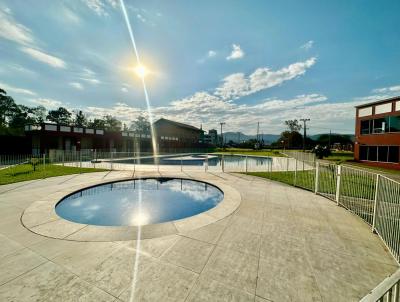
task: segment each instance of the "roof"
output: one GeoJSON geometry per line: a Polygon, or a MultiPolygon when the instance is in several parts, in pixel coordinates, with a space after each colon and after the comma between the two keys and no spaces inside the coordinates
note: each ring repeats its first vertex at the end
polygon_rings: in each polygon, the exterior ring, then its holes
{"type": "Polygon", "coordinates": [[[385,103],[390,101],[397,100],[397,99],[400,100],[400,96],[396,96],[394,97],[388,98],[377,101],[372,102],[355,106],[355,108],[360,108],[373,105],[385,103]]]}
{"type": "Polygon", "coordinates": [[[156,124],[160,122],[166,122],[181,128],[184,128],[192,130],[199,132],[204,132],[203,130],[193,126],[178,122],[170,120],[163,118],[161,118],[154,123],[155,124],[156,124]]]}

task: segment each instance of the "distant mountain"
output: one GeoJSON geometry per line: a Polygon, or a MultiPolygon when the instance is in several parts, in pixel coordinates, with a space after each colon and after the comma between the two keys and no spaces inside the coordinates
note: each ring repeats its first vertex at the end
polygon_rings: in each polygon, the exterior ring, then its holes
{"type": "MultiPolygon", "coordinates": [[[[227,142],[232,141],[236,143],[238,143],[240,138],[240,142],[245,141],[246,141],[250,139],[256,139],[256,135],[247,135],[240,132],[225,132],[227,133],[223,133],[224,137],[224,140],[227,142]]],[[[265,143],[269,144],[270,143],[275,142],[280,136],[281,135],[271,134],[262,134],[261,136],[260,134],[260,139],[263,139],[265,143]]]]}
{"type": "MultiPolygon", "coordinates": [[[[241,132],[227,132],[225,133],[224,134],[224,140],[227,142],[232,141],[236,143],[238,143],[240,138],[240,142],[245,141],[246,141],[250,139],[256,139],[256,135],[247,135],[241,132]]],[[[265,144],[269,144],[277,141],[280,137],[280,135],[276,134],[263,134],[259,137],[264,140],[265,144]]],[[[350,134],[344,134],[332,133],[331,135],[332,137],[343,136],[349,137],[353,142],[354,140],[354,135],[350,134]]],[[[322,134],[317,134],[306,136],[313,140],[317,140],[323,135],[329,135],[329,133],[320,133],[322,134]]]]}

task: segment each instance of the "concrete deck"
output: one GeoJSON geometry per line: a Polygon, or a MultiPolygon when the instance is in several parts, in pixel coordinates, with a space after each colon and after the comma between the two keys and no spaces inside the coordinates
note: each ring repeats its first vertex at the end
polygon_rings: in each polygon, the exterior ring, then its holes
{"type": "MultiPolygon", "coordinates": [[[[240,192],[242,199],[240,206],[233,214],[199,228],[184,229],[172,235],[142,240],[87,242],[83,236],[76,240],[55,239],[32,233],[20,223],[23,211],[39,200],[46,201],[50,195],[68,192],[72,187],[104,181],[134,176],[131,171],[73,175],[0,186],[0,301],[258,301],[357,301],[396,269],[397,265],[377,236],[372,234],[369,227],[356,217],[327,199],[303,190],[249,176],[219,173],[185,172],[180,176],[219,182],[240,192]]],[[[168,172],[161,172],[162,176],[169,176],[168,172]]]]}

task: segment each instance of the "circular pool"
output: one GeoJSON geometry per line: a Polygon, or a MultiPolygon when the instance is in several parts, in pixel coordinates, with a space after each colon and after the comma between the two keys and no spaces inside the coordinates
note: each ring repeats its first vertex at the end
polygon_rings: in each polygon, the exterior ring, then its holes
{"type": "Polygon", "coordinates": [[[182,219],[204,212],[216,206],[224,197],[223,192],[215,186],[207,183],[188,179],[168,178],[148,178],[109,183],[87,188],[71,194],[62,199],[56,206],[55,211],[61,217],[70,221],[84,224],[106,226],[129,226],[153,224],[182,219]]]}

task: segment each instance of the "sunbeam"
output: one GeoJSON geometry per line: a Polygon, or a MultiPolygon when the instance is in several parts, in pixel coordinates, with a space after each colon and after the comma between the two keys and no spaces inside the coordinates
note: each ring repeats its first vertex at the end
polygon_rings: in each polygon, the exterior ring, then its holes
{"type": "MultiPolygon", "coordinates": [[[[124,0],[120,0],[121,7],[123,14],[127,27],[132,44],[135,55],[136,56],[137,66],[135,70],[136,74],[141,78],[149,118],[151,133],[153,152],[154,157],[156,158],[158,153],[156,139],[156,134],[153,125],[153,116],[151,110],[150,102],[145,80],[145,77],[147,73],[147,69],[141,63],[139,53],[136,44],[128,15],[125,7],[124,0]]],[[[131,291],[129,301],[133,302],[135,297],[135,291],[138,277],[141,245],[141,237],[142,221],[140,221],[137,226],[137,238],[136,247],[135,262],[133,272],[133,276],[131,286],[131,291]]],[[[139,182],[138,193],[138,212],[137,214],[139,218],[143,215],[141,206],[142,204],[142,193],[141,182],[139,182]]]]}
{"type": "Polygon", "coordinates": [[[156,159],[158,152],[155,130],[153,126],[153,116],[151,111],[151,107],[148,93],[145,80],[146,69],[141,63],[139,54],[133,33],[128,15],[125,7],[124,0],[120,0],[121,7],[123,14],[127,27],[132,44],[138,67],[136,68],[142,71],[140,72],[136,71],[142,80],[142,84],[145,97],[146,103],[149,119],[151,131],[151,134],[153,153],[156,159]]]}

